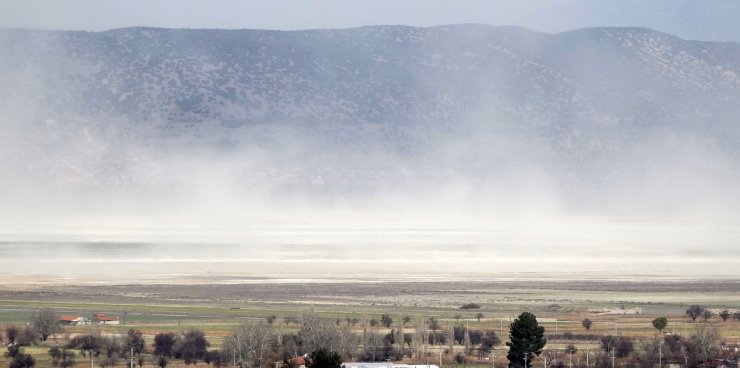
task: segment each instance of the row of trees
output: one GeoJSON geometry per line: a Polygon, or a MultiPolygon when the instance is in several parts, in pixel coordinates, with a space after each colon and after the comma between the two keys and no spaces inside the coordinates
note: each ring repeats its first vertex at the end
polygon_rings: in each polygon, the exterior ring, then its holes
{"type": "MultiPolygon", "coordinates": [[[[695,367],[702,363],[720,356],[721,350],[717,343],[719,335],[717,330],[705,325],[696,326],[694,334],[687,338],[677,335],[658,335],[650,337],[636,339],[625,336],[618,336],[608,335],[599,337],[600,350],[594,354],[593,365],[597,368],[605,368],[613,366],[616,359],[621,359],[623,366],[651,368],[661,363],[683,363],[691,367],[695,367]]],[[[546,341],[544,337],[544,328],[538,325],[536,318],[533,314],[524,312],[511,325],[508,345],[509,349],[507,357],[511,368],[529,367],[532,359],[542,354],[546,341]]],[[[551,367],[564,367],[564,359],[558,359],[557,352],[550,351],[548,355],[551,367]]],[[[667,325],[667,318],[659,317],[652,321],[653,326],[661,332],[667,325]]],[[[569,356],[572,364],[572,359],[577,350],[571,343],[562,353],[569,356]]],[[[588,332],[592,324],[588,318],[581,323],[588,332]]]]}
{"type": "MultiPolygon", "coordinates": [[[[130,329],[122,339],[114,336],[109,336],[103,335],[98,332],[75,336],[68,341],[63,350],[59,351],[61,362],[64,362],[64,357],[68,349],[79,350],[82,357],[89,358],[91,362],[97,360],[99,366],[104,367],[115,365],[120,359],[135,358],[141,367],[143,364],[143,358],[141,354],[146,351],[146,345],[143,337],[141,331],[130,329]]],[[[54,359],[53,350],[50,350],[50,354],[54,359]]]]}
{"type": "MultiPolygon", "coordinates": [[[[598,368],[607,368],[612,366],[612,359],[622,366],[651,368],[661,363],[673,363],[695,367],[704,362],[720,356],[721,352],[717,343],[718,334],[714,329],[704,326],[699,326],[691,336],[687,338],[677,335],[659,335],[651,337],[641,337],[635,338],[624,336],[607,335],[599,337],[598,348],[590,354],[591,366],[598,368]]],[[[559,356],[557,351],[550,350],[545,352],[552,367],[563,367],[567,358],[569,367],[573,365],[573,357],[577,358],[575,367],[586,367],[583,355],[575,356],[578,351],[571,343],[559,356]]]]}
{"type": "Polygon", "coordinates": [[[18,345],[9,345],[6,352],[4,354],[5,357],[10,359],[10,368],[31,368],[35,366],[35,359],[30,355],[25,353],[22,346],[18,345]]]}
{"type": "Polygon", "coordinates": [[[426,356],[428,345],[449,343],[451,353],[454,344],[465,345],[464,354],[473,354],[476,350],[480,356],[486,356],[500,340],[493,331],[485,331],[469,330],[462,326],[451,326],[448,332],[443,331],[436,318],[414,321],[413,332],[408,333],[404,332],[404,326],[412,321],[404,320],[394,325],[389,315],[381,316],[380,320],[391,330],[387,333],[374,330],[371,321],[363,321],[361,334],[349,324],[333,323],[329,320],[321,318],[311,310],[304,312],[300,319],[300,330],[296,333],[283,333],[279,327],[266,322],[244,324],[235,329],[231,336],[225,338],[223,352],[228,359],[241,366],[263,366],[278,361],[287,361],[292,357],[323,349],[336,353],[344,359],[356,359],[370,361],[400,360],[406,357],[419,359],[426,356]]]}
{"type": "MultiPolygon", "coordinates": [[[[36,344],[40,341],[45,341],[51,336],[57,333],[61,332],[62,328],[58,320],[57,314],[51,309],[46,308],[34,313],[31,317],[29,323],[23,326],[10,325],[6,326],[4,332],[7,349],[3,355],[10,360],[9,368],[33,368],[36,364],[36,360],[29,354],[25,353],[24,347],[36,344]]],[[[50,353],[52,360],[56,367],[67,368],[74,364],[75,353],[54,348],[50,353]]]]}
{"type": "MultiPolygon", "coordinates": [[[[323,352],[322,359],[335,355],[340,359],[354,359],[370,361],[410,358],[419,360],[429,355],[428,346],[449,344],[448,353],[454,354],[456,344],[464,347],[463,352],[454,356],[457,361],[464,361],[466,356],[476,353],[481,358],[486,357],[500,341],[494,331],[471,330],[461,325],[451,325],[445,331],[436,318],[414,320],[410,334],[405,331],[405,326],[412,321],[404,318],[396,324],[389,315],[382,315],[379,320],[390,332],[374,330],[371,321],[361,321],[361,336],[350,319],[346,324],[321,318],[312,310],[307,310],[295,323],[301,327],[297,333],[283,333],[281,326],[275,324],[276,317],[270,317],[257,323],[249,323],[239,326],[224,341],[222,350],[209,350],[210,345],[202,331],[194,330],[180,334],[169,332],[158,333],[154,338],[150,356],[158,366],[164,368],[170,358],[180,359],[187,364],[203,361],[218,367],[228,362],[244,367],[264,367],[280,361],[287,362],[294,357],[309,353],[323,352]]],[[[623,336],[590,336],[597,340],[600,348],[594,353],[592,363],[597,367],[605,367],[609,360],[620,359],[638,367],[649,367],[656,354],[667,361],[703,362],[717,355],[717,332],[706,325],[700,325],[689,339],[673,335],[636,339],[623,336]]],[[[109,336],[96,333],[75,336],[62,348],[54,347],[49,350],[53,366],[67,368],[75,364],[78,354],[103,367],[115,365],[119,359],[133,358],[140,367],[144,364],[147,345],[140,331],[130,329],[123,337],[109,336]]],[[[510,324],[508,359],[512,368],[528,368],[536,357],[540,356],[547,341],[544,331],[533,314],[524,312],[510,324]]],[[[23,346],[46,338],[55,332],[54,328],[42,323],[31,323],[24,327],[8,326],[5,331],[9,346],[5,356],[11,358],[11,368],[31,368],[35,363],[32,357],[24,353],[23,346]]],[[[661,333],[669,321],[664,317],[659,317],[651,322],[661,333]]],[[[552,367],[565,361],[549,350],[547,354],[552,367]]],[[[571,344],[562,352],[572,360],[578,350],[571,344]]],[[[581,323],[587,333],[593,322],[587,318],[581,323]]],[[[41,320],[49,316],[38,312],[32,318],[41,320]]]]}
{"type": "MultiPolygon", "coordinates": [[[[14,325],[9,325],[5,327],[4,335],[6,344],[24,346],[33,345],[40,341],[46,341],[51,336],[62,331],[62,327],[59,322],[57,314],[51,309],[43,309],[33,314],[28,324],[20,326],[14,325]]],[[[1,337],[0,341],[4,341],[1,337]]]]}
{"type": "MultiPolygon", "coordinates": [[[[322,349],[338,353],[341,357],[371,360],[400,359],[406,356],[420,357],[427,353],[426,346],[449,343],[451,351],[454,344],[465,345],[465,354],[472,354],[476,345],[480,356],[486,355],[500,341],[493,331],[469,330],[461,326],[452,327],[447,335],[436,318],[415,321],[414,333],[404,333],[404,327],[412,321],[407,315],[395,324],[393,318],[387,314],[379,316],[380,323],[375,323],[371,320],[362,322],[362,336],[357,335],[355,326],[359,321],[347,318],[347,324],[330,323],[309,309],[299,318],[283,319],[287,323],[300,324],[301,328],[297,334],[284,334],[275,324],[277,316],[269,316],[263,323],[242,325],[225,340],[223,351],[208,351],[209,344],[202,331],[194,330],[184,334],[160,333],[155,336],[151,353],[159,366],[164,367],[169,358],[181,359],[187,364],[202,360],[218,364],[230,358],[242,365],[259,366],[264,362],[285,360],[305,353],[322,349]],[[387,334],[371,328],[380,325],[392,329],[387,334]]],[[[55,347],[49,351],[54,366],[69,367],[74,365],[78,355],[102,367],[114,365],[119,361],[133,356],[139,366],[143,365],[146,344],[140,331],[131,329],[121,338],[96,332],[75,336],[67,341],[63,348],[55,347]]],[[[9,326],[5,330],[12,356],[22,360],[22,346],[32,345],[62,331],[57,315],[49,308],[33,315],[31,323],[23,327],[9,326]]]]}
{"type": "MultiPolygon", "coordinates": [[[[699,305],[691,305],[685,312],[686,315],[694,321],[696,321],[697,318],[702,317],[705,322],[714,316],[714,312],[707,308],[699,305]]],[[[726,322],[730,317],[740,321],[740,311],[736,311],[732,313],[726,309],[717,314],[721,319],[726,322]]]]}

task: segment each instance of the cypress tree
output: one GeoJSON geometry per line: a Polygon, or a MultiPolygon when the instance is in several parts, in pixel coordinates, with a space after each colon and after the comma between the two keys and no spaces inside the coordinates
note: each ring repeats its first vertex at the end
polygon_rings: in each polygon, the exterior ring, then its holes
{"type": "Polygon", "coordinates": [[[535,315],[528,312],[523,312],[513,322],[510,326],[509,342],[505,343],[509,348],[509,352],[507,356],[510,368],[527,368],[531,366],[531,362],[533,358],[540,355],[546,343],[544,336],[544,327],[539,326],[535,315]],[[525,355],[527,355],[526,363],[527,367],[525,367],[525,355]]]}

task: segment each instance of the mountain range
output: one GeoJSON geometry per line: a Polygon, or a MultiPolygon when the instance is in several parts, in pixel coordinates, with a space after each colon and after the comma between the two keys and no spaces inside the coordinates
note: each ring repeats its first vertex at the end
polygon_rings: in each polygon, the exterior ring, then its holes
{"type": "Polygon", "coordinates": [[[514,186],[546,176],[559,186],[608,187],[624,180],[678,182],[704,190],[706,183],[696,176],[734,180],[740,151],[740,44],[686,40],[646,28],[588,28],[553,35],[520,28],[467,24],[418,28],[402,26],[372,26],[350,29],[290,31],[128,28],[99,32],[0,30],[0,119],[6,127],[0,138],[0,156],[6,163],[0,178],[53,178],[52,185],[165,185],[172,180],[190,181],[181,166],[173,166],[183,155],[230,163],[227,170],[242,183],[290,188],[309,186],[321,191],[371,191],[419,180],[429,183],[463,181],[473,186],[514,186]]]}

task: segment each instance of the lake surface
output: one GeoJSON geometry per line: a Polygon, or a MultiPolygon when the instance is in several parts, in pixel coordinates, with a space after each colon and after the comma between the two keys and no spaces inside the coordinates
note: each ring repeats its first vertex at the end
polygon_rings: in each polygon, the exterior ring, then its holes
{"type": "Polygon", "coordinates": [[[105,281],[161,280],[171,278],[207,279],[214,278],[227,282],[232,277],[273,277],[289,279],[333,279],[458,278],[515,277],[533,275],[563,277],[650,278],[661,277],[713,278],[740,277],[740,232],[738,227],[683,221],[658,221],[647,219],[574,218],[549,222],[499,221],[469,226],[443,226],[435,224],[355,223],[340,224],[312,221],[298,223],[252,222],[237,226],[219,223],[181,224],[175,227],[140,223],[132,225],[5,228],[0,234],[0,273],[17,278],[42,276],[59,279],[80,278],[105,281]]]}

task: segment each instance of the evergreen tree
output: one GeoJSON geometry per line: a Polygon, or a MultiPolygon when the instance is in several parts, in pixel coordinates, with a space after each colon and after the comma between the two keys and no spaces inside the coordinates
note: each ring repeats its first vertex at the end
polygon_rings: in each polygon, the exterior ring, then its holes
{"type": "Polygon", "coordinates": [[[658,330],[662,333],[662,332],[665,328],[667,326],[668,322],[667,318],[664,316],[662,316],[657,318],[652,321],[652,325],[658,330]]]}
{"type": "Polygon", "coordinates": [[[527,367],[531,366],[531,362],[532,358],[541,354],[542,350],[546,343],[544,336],[544,327],[539,326],[535,315],[528,312],[523,312],[519,317],[514,320],[510,327],[510,333],[509,337],[510,341],[505,344],[509,347],[509,352],[507,356],[510,368],[520,368],[525,367],[525,356],[527,356],[526,363],[527,367]]]}
{"type": "Polygon", "coordinates": [[[309,359],[306,365],[307,368],[340,368],[342,365],[342,360],[339,354],[322,348],[317,350],[313,352],[309,355],[309,359]]]}

